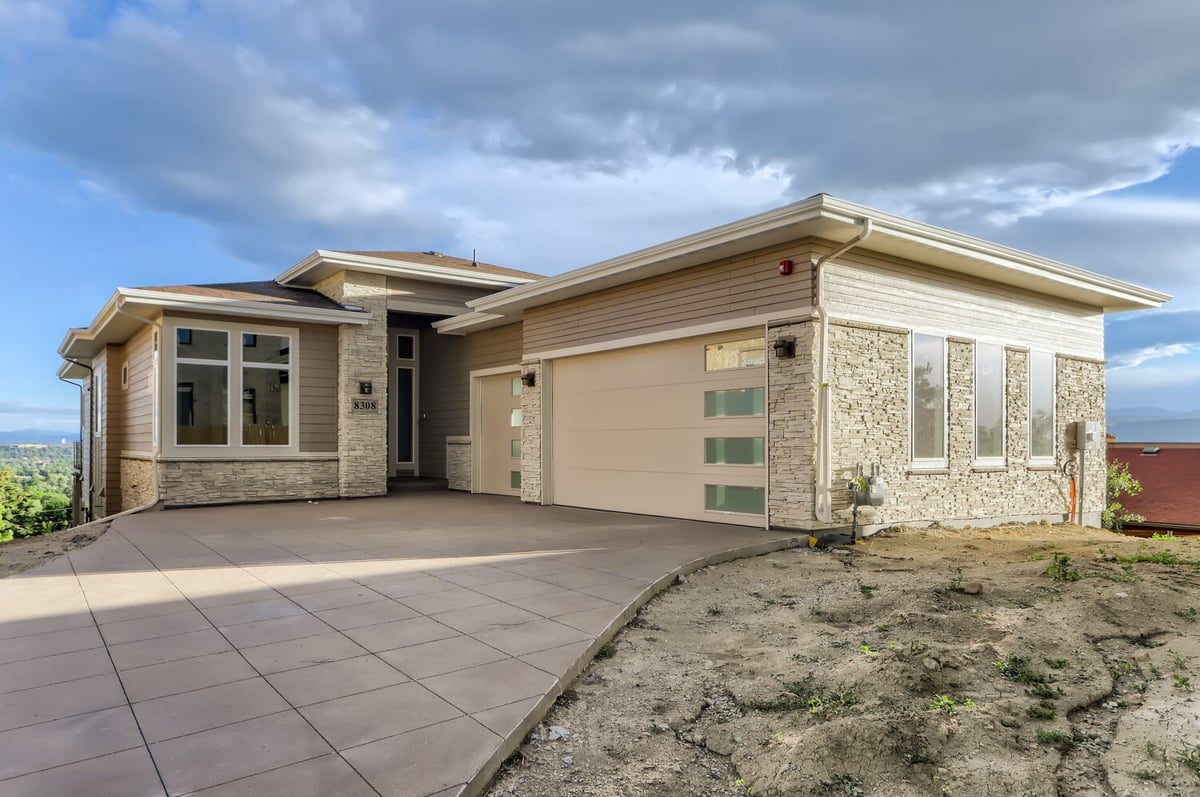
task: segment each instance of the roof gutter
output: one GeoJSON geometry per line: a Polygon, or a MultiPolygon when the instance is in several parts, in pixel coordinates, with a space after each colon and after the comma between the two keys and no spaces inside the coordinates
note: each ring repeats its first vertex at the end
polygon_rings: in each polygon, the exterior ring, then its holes
{"type": "Polygon", "coordinates": [[[820,522],[832,522],[831,502],[832,462],[832,388],[827,379],[828,361],[828,337],[829,317],[822,304],[824,268],[828,262],[845,254],[865,241],[874,231],[872,218],[864,217],[857,222],[861,225],[861,233],[836,250],[818,259],[813,266],[814,280],[813,315],[818,319],[819,327],[817,378],[818,394],[814,505],[814,516],[820,522]]]}

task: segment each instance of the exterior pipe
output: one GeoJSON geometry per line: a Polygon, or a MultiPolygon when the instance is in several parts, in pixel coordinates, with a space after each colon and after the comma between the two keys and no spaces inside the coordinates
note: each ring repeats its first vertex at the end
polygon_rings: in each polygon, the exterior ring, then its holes
{"type": "Polygon", "coordinates": [[[824,267],[827,262],[848,252],[866,240],[874,232],[871,218],[862,218],[861,223],[862,230],[857,236],[833,252],[818,259],[814,265],[814,291],[813,312],[819,322],[818,363],[817,382],[818,388],[815,499],[814,513],[817,521],[827,523],[832,521],[831,502],[832,454],[831,450],[832,422],[831,386],[827,383],[828,357],[828,316],[823,306],[823,287],[824,267]]]}
{"type": "MultiPolygon", "coordinates": [[[[85,464],[81,462],[81,471],[74,474],[74,483],[72,493],[72,526],[79,526],[83,522],[84,516],[81,504],[83,475],[82,468],[85,464]]],[[[59,380],[76,387],[80,392],[80,402],[82,405],[83,384],[74,382],[59,375],[59,380]]],[[[84,423],[81,417],[79,428],[79,445],[81,450],[85,442],[84,438],[84,423]]],[[[66,358],[68,362],[86,369],[91,373],[94,373],[92,367],[72,359],[66,358]]],[[[89,475],[92,471],[92,462],[93,450],[90,445],[88,449],[89,455],[86,465],[89,475]]],[[[89,394],[89,403],[88,416],[90,419],[93,412],[94,389],[89,394]]],[[[90,515],[90,501],[91,497],[89,494],[89,513],[90,515]]]]}

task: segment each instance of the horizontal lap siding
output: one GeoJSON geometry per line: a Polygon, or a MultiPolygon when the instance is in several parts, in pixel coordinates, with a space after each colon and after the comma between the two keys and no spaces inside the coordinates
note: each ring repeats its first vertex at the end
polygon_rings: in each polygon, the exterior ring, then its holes
{"type": "MultiPolygon", "coordinates": [[[[121,451],[150,452],[153,448],[153,432],[154,348],[153,341],[155,330],[147,326],[124,345],[123,362],[128,368],[128,387],[120,391],[122,415],[121,420],[123,435],[121,451]]],[[[119,384],[120,373],[117,369],[116,376],[119,384]]]]}
{"type": "Polygon", "coordinates": [[[885,258],[857,250],[826,267],[823,303],[832,317],[960,335],[1097,359],[1103,359],[1103,317],[1100,309],[961,274],[885,258]]]}
{"type": "Polygon", "coordinates": [[[338,451],[338,418],[337,395],[338,371],[338,328],[333,326],[313,325],[301,325],[300,329],[299,398],[300,415],[299,424],[300,452],[333,453],[338,451]]]}
{"type": "Polygon", "coordinates": [[[808,307],[812,299],[808,244],[798,242],[700,266],[696,266],[528,310],[525,319],[525,350],[532,354],[561,347],[594,343],[723,320],[808,307]],[[795,260],[795,273],[785,277],[778,274],[778,262],[783,259],[795,260]]]}
{"type": "Polygon", "coordinates": [[[522,323],[517,323],[486,330],[466,336],[465,341],[465,358],[468,371],[472,371],[520,364],[522,357],[522,323]]]}

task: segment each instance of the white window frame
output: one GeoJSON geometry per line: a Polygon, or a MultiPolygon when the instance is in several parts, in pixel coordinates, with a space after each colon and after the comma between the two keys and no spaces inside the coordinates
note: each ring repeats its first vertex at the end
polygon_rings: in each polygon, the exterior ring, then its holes
{"type": "Polygon", "coordinates": [[[910,330],[908,376],[909,383],[908,398],[910,467],[914,470],[938,470],[948,468],[949,426],[950,409],[949,404],[948,363],[948,340],[946,335],[915,330],[910,330]],[[937,458],[919,458],[915,456],[915,411],[916,407],[915,394],[916,383],[914,378],[915,366],[915,339],[917,335],[939,338],[942,344],[943,433],[943,449],[942,456],[937,458]]]}
{"type": "Polygon", "coordinates": [[[97,438],[102,437],[103,401],[104,393],[103,389],[104,379],[104,372],[100,369],[96,369],[93,373],[93,404],[94,408],[93,429],[93,436],[97,438]]]}
{"type": "Polygon", "coordinates": [[[1008,421],[1007,402],[1008,398],[1007,387],[1007,350],[1004,345],[985,341],[977,341],[973,347],[974,387],[974,398],[972,410],[973,465],[977,467],[1005,467],[1007,463],[1007,439],[1008,421]],[[978,352],[981,345],[1000,349],[1000,377],[1001,441],[1001,453],[997,456],[979,456],[978,422],[980,389],[979,384],[979,361],[978,352]]]}
{"type": "Polygon", "coordinates": [[[160,406],[167,417],[163,422],[171,431],[163,438],[163,455],[195,459],[276,458],[300,455],[300,404],[299,365],[300,359],[299,328],[279,327],[183,318],[164,319],[161,352],[165,378],[161,380],[160,406]],[[221,365],[227,369],[227,418],[228,438],[225,444],[178,444],[177,403],[178,364],[221,365]],[[288,445],[246,444],[242,442],[243,367],[287,371],[289,388],[288,445]],[[225,360],[210,360],[176,357],[177,332],[180,328],[227,333],[228,346],[225,360]],[[242,335],[288,337],[289,364],[243,362],[242,335]]]}
{"type": "Polygon", "coordinates": [[[1026,387],[1027,391],[1027,418],[1028,464],[1033,467],[1052,467],[1056,465],[1058,437],[1057,426],[1057,356],[1055,352],[1040,350],[1030,350],[1027,359],[1026,387]],[[1034,355],[1042,355],[1050,358],[1050,402],[1051,446],[1051,455],[1035,456],[1033,452],[1033,421],[1034,415],[1032,403],[1034,366],[1034,355]]]}

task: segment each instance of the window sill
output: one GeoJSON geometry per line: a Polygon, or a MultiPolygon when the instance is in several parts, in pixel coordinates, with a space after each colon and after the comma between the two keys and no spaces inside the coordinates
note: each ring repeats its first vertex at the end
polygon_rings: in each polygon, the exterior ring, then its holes
{"type": "Polygon", "coordinates": [[[914,466],[906,469],[906,475],[912,475],[916,476],[923,475],[949,475],[950,471],[949,467],[918,467],[914,466]]]}
{"type": "Polygon", "coordinates": [[[1049,464],[1033,464],[1031,463],[1027,465],[1026,470],[1030,472],[1057,472],[1059,469],[1057,465],[1049,464]]]}
{"type": "Polygon", "coordinates": [[[971,467],[971,472],[978,473],[988,473],[1007,472],[1009,468],[1008,464],[980,462],[982,463],[973,463],[971,467]]]}

